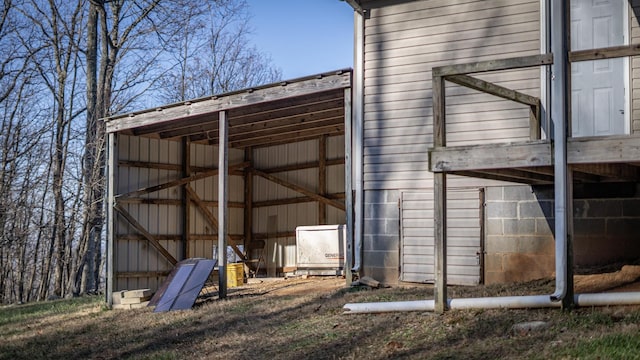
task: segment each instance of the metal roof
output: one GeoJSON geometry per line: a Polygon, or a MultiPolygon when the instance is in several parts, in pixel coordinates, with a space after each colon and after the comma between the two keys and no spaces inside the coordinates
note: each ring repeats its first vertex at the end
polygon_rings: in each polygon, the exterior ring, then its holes
{"type": "Polygon", "coordinates": [[[351,87],[351,69],[340,70],[219,95],[216,95],[111,117],[104,119],[107,131],[152,138],[177,140],[187,137],[190,141],[214,144],[218,143],[218,121],[220,112],[225,110],[229,126],[229,148],[243,148],[251,146],[265,146],[298,141],[315,138],[321,135],[339,135],[344,133],[345,88],[351,87]]]}

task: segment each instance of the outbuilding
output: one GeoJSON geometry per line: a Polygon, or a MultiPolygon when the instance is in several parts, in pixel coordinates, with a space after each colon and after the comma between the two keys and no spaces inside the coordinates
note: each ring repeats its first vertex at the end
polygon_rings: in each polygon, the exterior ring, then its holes
{"type": "MultiPolygon", "coordinates": [[[[164,106],[112,117],[105,119],[108,137],[107,236],[107,291],[146,288],[156,289],[177,262],[189,258],[217,258],[222,275],[227,257],[237,257],[247,266],[247,270],[273,276],[282,275],[295,269],[295,229],[302,225],[351,224],[344,209],[351,209],[351,192],[347,192],[349,167],[351,116],[351,71],[347,69],[164,106]]],[[[224,282],[220,286],[221,296],[227,291],[224,282]]]]}

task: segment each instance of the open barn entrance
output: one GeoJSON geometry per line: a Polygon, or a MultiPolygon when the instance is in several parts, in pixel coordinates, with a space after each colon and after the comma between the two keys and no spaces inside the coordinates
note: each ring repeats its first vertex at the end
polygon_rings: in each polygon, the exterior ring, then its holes
{"type": "Polygon", "coordinates": [[[298,225],[346,224],[345,209],[350,208],[350,193],[345,191],[345,172],[349,171],[344,157],[350,150],[349,136],[345,137],[345,129],[350,129],[351,71],[344,70],[161,107],[108,118],[106,124],[109,136],[108,233],[108,291],[138,288],[156,289],[177,261],[188,258],[213,258],[221,229],[231,257],[241,259],[247,271],[254,274],[281,275],[296,269],[295,230],[298,225]],[[222,200],[226,222],[219,221],[219,205],[222,200]],[[225,171],[220,166],[222,157],[228,164],[225,171]],[[227,191],[219,191],[222,177],[227,191]]]}

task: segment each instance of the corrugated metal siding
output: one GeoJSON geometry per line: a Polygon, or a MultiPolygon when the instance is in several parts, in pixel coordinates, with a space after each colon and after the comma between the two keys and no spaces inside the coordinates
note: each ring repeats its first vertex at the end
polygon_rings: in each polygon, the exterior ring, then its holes
{"type": "MultiPolygon", "coordinates": [[[[181,241],[177,240],[182,232],[181,205],[128,203],[123,205],[128,212],[150,233],[157,236],[160,243],[177,259],[184,258],[181,241]],[[172,236],[173,240],[167,240],[166,236],[172,236]]],[[[162,272],[172,269],[170,263],[143,239],[138,236],[136,231],[121,218],[117,223],[116,230],[117,237],[115,267],[116,272],[162,272]]],[[[180,165],[182,157],[181,144],[178,142],[120,135],[118,139],[118,153],[121,160],[180,165]]],[[[181,171],[121,166],[118,170],[118,194],[167,182],[181,177],[181,171]]],[[[199,236],[199,240],[190,240],[186,257],[200,257],[211,258],[217,232],[210,226],[196,206],[191,205],[191,214],[190,233],[199,236]]],[[[218,156],[217,147],[195,144],[191,144],[191,166],[208,167],[213,168],[217,167],[218,156]]],[[[190,184],[203,201],[217,201],[218,178],[216,176],[196,181],[190,184]]],[[[157,288],[162,278],[139,276],[126,278],[118,277],[116,285],[118,289],[147,288],[157,288]]],[[[229,200],[242,202],[244,198],[243,178],[238,176],[229,176],[229,200]]],[[[243,210],[230,207],[229,234],[243,234],[243,210]]],[[[181,199],[181,191],[179,187],[175,187],[140,196],[144,198],[177,200],[181,199]]],[[[243,162],[244,151],[231,149],[229,155],[229,164],[243,162]]],[[[217,217],[217,207],[209,207],[210,211],[217,217]]]]}
{"type": "MultiPolygon", "coordinates": [[[[116,223],[116,255],[115,272],[130,272],[165,271],[170,269],[170,265],[146,240],[133,237],[138,233],[122,219],[116,223]]],[[[120,159],[133,161],[160,162],[172,164],[180,164],[181,151],[178,143],[174,143],[152,139],[132,137],[121,135],[118,142],[120,159]]],[[[146,204],[123,204],[124,208],[144,227],[152,234],[170,235],[180,233],[182,224],[179,207],[168,205],[146,204]]],[[[180,176],[177,171],[130,167],[120,167],[118,173],[118,193],[124,193],[172,180],[180,176]]],[[[132,277],[130,278],[117,278],[116,288],[123,289],[157,287],[161,279],[156,277],[132,277]]],[[[141,196],[142,198],[157,199],[180,199],[180,193],[174,189],[167,189],[141,196]]],[[[179,242],[159,238],[159,242],[175,257],[181,257],[179,242]]]]}
{"type": "MultiPolygon", "coordinates": [[[[364,189],[415,189],[432,187],[432,176],[427,170],[427,151],[432,142],[431,68],[438,66],[500,58],[538,54],[540,46],[539,0],[448,1],[377,2],[381,7],[373,7],[365,24],[364,189]]],[[[523,106],[464,88],[447,84],[447,139],[449,145],[455,145],[526,140],[528,136],[528,109],[523,106]]],[[[481,77],[507,87],[538,96],[540,84],[540,72],[538,68],[489,74],[481,77]]],[[[486,184],[481,179],[478,184],[486,184]]]]}
{"type": "MultiPolygon", "coordinates": [[[[478,189],[449,189],[447,205],[448,236],[447,259],[448,283],[454,285],[477,285],[480,281],[481,269],[479,257],[481,246],[480,208],[480,198],[478,189]]],[[[434,271],[434,258],[433,217],[434,213],[433,190],[421,192],[402,192],[401,200],[401,280],[409,282],[433,282],[435,278],[434,271]]]]}
{"type": "MultiPolygon", "coordinates": [[[[254,208],[253,213],[253,231],[257,233],[268,234],[294,232],[297,226],[312,225],[318,224],[318,202],[306,202],[297,204],[277,205],[254,208]]],[[[267,169],[319,161],[319,147],[318,140],[310,140],[296,143],[254,149],[254,167],[258,169],[267,169]]],[[[275,275],[278,268],[296,266],[295,236],[287,237],[281,237],[269,236],[266,242],[266,268],[268,273],[275,275]]],[[[253,194],[255,202],[283,199],[304,197],[304,195],[257,176],[253,177],[253,194]]],[[[272,175],[314,191],[318,191],[318,167],[304,169],[279,172],[272,175]]],[[[327,167],[327,192],[332,193],[344,193],[344,165],[332,165],[327,167]]],[[[327,159],[333,159],[344,158],[344,136],[327,138],[327,159]]],[[[345,212],[327,205],[327,222],[331,224],[345,224],[345,212]]]]}

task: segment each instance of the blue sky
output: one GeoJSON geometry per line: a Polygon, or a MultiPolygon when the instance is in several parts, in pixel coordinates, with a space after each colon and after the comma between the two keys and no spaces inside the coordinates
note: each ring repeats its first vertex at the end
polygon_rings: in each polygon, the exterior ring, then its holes
{"type": "Polygon", "coordinates": [[[353,10],[347,3],[337,0],[248,0],[252,17],[251,25],[253,29],[252,40],[259,50],[271,57],[273,64],[282,70],[283,79],[290,79],[345,68],[351,68],[353,63],[353,10]]]}

